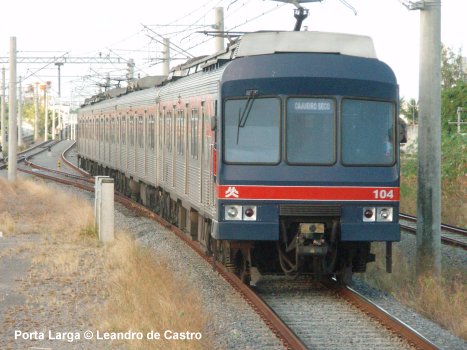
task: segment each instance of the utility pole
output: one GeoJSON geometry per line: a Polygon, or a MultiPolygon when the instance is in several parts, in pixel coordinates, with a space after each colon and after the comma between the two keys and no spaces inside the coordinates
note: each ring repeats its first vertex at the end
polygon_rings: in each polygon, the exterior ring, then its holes
{"type": "Polygon", "coordinates": [[[34,85],[34,112],[35,110],[34,119],[34,142],[37,142],[39,137],[39,83],[36,82],[34,85]]]}
{"type": "Polygon", "coordinates": [[[215,13],[215,20],[214,29],[216,29],[218,33],[218,34],[215,38],[215,54],[224,50],[224,14],[223,7],[217,7],[214,9],[215,13]]]}
{"type": "Polygon", "coordinates": [[[431,0],[412,4],[420,7],[420,59],[419,82],[419,126],[418,149],[418,182],[417,205],[417,258],[416,269],[418,275],[433,274],[437,277],[441,276],[441,147],[441,0],[431,0]]]}
{"type": "Polygon", "coordinates": [[[462,113],[465,109],[461,107],[458,107],[457,110],[457,121],[455,122],[448,122],[448,124],[457,124],[457,133],[460,134],[461,132],[461,125],[466,124],[467,124],[467,122],[463,122],[462,119],[462,113]]]}
{"type": "Polygon", "coordinates": [[[2,75],[1,102],[1,126],[0,124],[1,130],[1,143],[2,147],[5,147],[6,143],[6,125],[5,106],[6,100],[5,73],[5,69],[6,68],[2,67],[2,75]]]}
{"type": "Polygon", "coordinates": [[[18,147],[20,147],[23,145],[22,126],[22,78],[20,75],[18,82],[18,141],[18,147]]]}
{"type": "Polygon", "coordinates": [[[45,120],[44,127],[44,141],[48,141],[48,108],[47,89],[47,85],[42,85],[41,88],[43,87],[44,95],[44,108],[45,112],[44,119],[45,120]]]}
{"type": "Polygon", "coordinates": [[[17,176],[17,139],[16,141],[17,133],[17,126],[16,122],[17,114],[17,103],[16,96],[17,98],[16,90],[17,86],[16,85],[16,54],[17,56],[16,47],[16,37],[10,37],[10,70],[9,93],[9,129],[8,152],[8,181],[15,181],[17,176]]]}
{"type": "Polygon", "coordinates": [[[55,140],[55,130],[56,126],[55,119],[55,99],[53,99],[52,112],[52,140],[55,140]]]}
{"type": "Polygon", "coordinates": [[[55,65],[57,66],[58,70],[58,93],[59,99],[61,96],[61,66],[65,63],[61,62],[56,62],[55,65]]]}
{"type": "Polygon", "coordinates": [[[164,38],[163,41],[164,50],[163,53],[162,76],[167,76],[169,75],[170,65],[170,41],[168,38],[164,38]]]}

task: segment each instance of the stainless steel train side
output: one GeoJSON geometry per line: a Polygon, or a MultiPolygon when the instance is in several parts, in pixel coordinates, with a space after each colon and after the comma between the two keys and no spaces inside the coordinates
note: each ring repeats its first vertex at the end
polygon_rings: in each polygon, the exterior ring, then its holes
{"type": "Polygon", "coordinates": [[[93,174],[105,174],[115,177],[118,188],[152,207],[174,221],[202,243],[209,237],[209,221],[216,214],[213,159],[215,139],[211,126],[211,117],[215,116],[219,91],[219,81],[225,66],[209,71],[202,71],[164,85],[129,93],[85,106],[80,110],[78,120],[80,127],[78,143],[80,165],[93,174]]]}

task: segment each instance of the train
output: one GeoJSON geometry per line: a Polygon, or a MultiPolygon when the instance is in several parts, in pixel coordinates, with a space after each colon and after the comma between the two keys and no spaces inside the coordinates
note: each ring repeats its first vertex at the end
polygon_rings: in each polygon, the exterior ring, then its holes
{"type": "Polygon", "coordinates": [[[124,88],[111,90],[87,99],[78,112],[78,164],[92,175],[106,175],[114,178],[116,189],[145,205],[181,229],[210,255],[249,284],[253,271],[260,274],[277,273],[292,276],[307,274],[320,278],[331,276],[343,283],[350,283],[353,273],[366,271],[367,264],[376,259],[371,249],[371,242],[386,242],[386,270],[391,271],[392,243],[400,240],[399,212],[400,182],[399,142],[402,129],[398,122],[399,90],[395,75],[389,66],[377,58],[372,38],[366,36],[308,31],[246,33],[216,54],[194,58],[171,69],[168,76],[146,77],[124,88]]]}

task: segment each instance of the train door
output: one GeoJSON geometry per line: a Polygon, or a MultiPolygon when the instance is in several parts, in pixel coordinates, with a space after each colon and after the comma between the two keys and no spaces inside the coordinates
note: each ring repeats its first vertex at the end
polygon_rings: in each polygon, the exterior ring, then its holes
{"type": "Polygon", "coordinates": [[[116,120],[116,116],[112,114],[111,118],[110,143],[110,163],[112,167],[115,167],[116,161],[116,144],[115,140],[116,120]]]}
{"type": "Polygon", "coordinates": [[[155,171],[156,177],[156,184],[158,185],[162,182],[163,172],[163,144],[164,146],[163,137],[163,131],[164,117],[162,108],[159,103],[157,103],[156,110],[157,115],[156,138],[156,151],[155,149],[156,167],[155,171]]]}
{"type": "Polygon", "coordinates": [[[164,108],[164,124],[163,131],[164,135],[163,158],[163,180],[164,184],[168,187],[170,178],[169,174],[171,170],[170,166],[172,154],[172,135],[171,131],[172,127],[172,112],[169,108],[164,108]]]}
{"type": "Polygon", "coordinates": [[[215,143],[214,134],[211,128],[211,111],[213,110],[213,106],[207,106],[205,102],[202,102],[203,135],[202,154],[203,174],[202,189],[204,206],[209,212],[216,201],[214,201],[215,187],[214,189],[215,181],[214,177],[215,165],[213,160],[215,157],[215,148],[214,150],[215,143]]]}
{"type": "Polygon", "coordinates": [[[173,185],[176,189],[176,192],[180,195],[185,194],[185,177],[186,179],[185,168],[185,152],[186,147],[185,138],[186,133],[185,116],[185,109],[179,108],[177,111],[175,122],[176,122],[175,127],[175,155],[174,170],[173,174],[174,178],[173,181],[173,185]]]}
{"type": "Polygon", "coordinates": [[[146,155],[146,176],[150,179],[151,184],[155,179],[155,167],[154,169],[155,163],[155,124],[154,111],[151,110],[147,119],[146,140],[147,138],[146,150],[147,148],[146,155]]]}
{"type": "Polygon", "coordinates": [[[147,178],[148,174],[148,158],[149,148],[147,143],[149,142],[148,132],[149,128],[148,123],[149,125],[149,117],[147,111],[145,111],[143,119],[144,131],[143,130],[144,136],[144,145],[143,143],[144,151],[144,170],[143,168],[144,173],[144,177],[147,178]]]}
{"type": "Polygon", "coordinates": [[[140,113],[137,118],[136,133],[136,137],[137,137],[136,141],[135,150],[135,173],[140,175],[144,174],[144,164],[145,160],[144,157],[144,116],[140,113]]]}
{"type": "Polygon", "coordinates": [[[201,158],[199,153],[200,147],[200,140],[199,136],[200,132],[200,123],[202,123],[202,118],[199,117],[199,110],[198,106],[194,106],[191,110],[188,145],[189,145],[189,157],[187,154],[187,174],[188,178],[187,191],[191,200],[196,203],[201,203],[201,186],[202,182],[201,171],[201,158]]]}
{"type": "Polygon", "coordinates": [[[96,116],[95,121],[95,159],[98,160],[99,160],[100,150],[99,152],[100,146],[100,139],[99,141],[100,135],[100,117],[98,116],[96,116]]]}
{"type": "Polygon", "coordinates": [[[126,115],[122,115],[121,124],[122,124],[121,129],[121,166],[125,173],[126,173],[128,165],[127,156],[127,146],[128,142],[127,137],[127,117],[126,115]]]}
{"type": "Polygon", "coordinates": [[[110,137],[110,121],[108,116],[106,117],[105,118],[105,123],[104,134],[105,132],[104,139],[104,162],[105,162],[109,163],[110,161],[110,137]]]}

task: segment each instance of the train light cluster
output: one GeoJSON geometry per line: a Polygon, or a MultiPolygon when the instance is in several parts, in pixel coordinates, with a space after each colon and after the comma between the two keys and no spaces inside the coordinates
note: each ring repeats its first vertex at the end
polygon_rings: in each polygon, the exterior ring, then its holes
{"type": "Polygon", "coordinates": [[[255,206],[228,205],[227,205],[226,204],[224,214],[225,220],[232,221],[255,221],[257,216],[257,207],[255,206]]]}
{"type": "Polygon", "coordinates": [[[363,221],[366,222],[392,222],[393,220],[393,208],[391,207],[367,207],[363,208],[363,221]]]}

